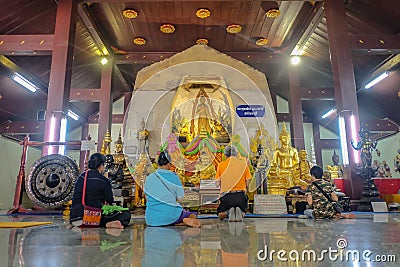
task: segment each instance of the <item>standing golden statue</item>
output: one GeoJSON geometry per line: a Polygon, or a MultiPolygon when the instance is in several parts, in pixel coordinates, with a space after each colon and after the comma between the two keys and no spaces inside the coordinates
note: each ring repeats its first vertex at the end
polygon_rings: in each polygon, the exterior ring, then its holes
{"type": "Polygon", "coordinates": [[[290,146],[290,135],[286,128],[284,123],[279,138],[281,146],[276,149],[274,153],[272,166],[271,166],[268,177],[268,194],[278,194],[285,195],[287,189],[294,186],[293,179],[293,166],[299,162],[298,152],[296,148],[290,146]]]}
{"type": "Polygon", "coordinates": [[[217,118],[213,108],[211,101],[203,88],[201,88],[195,99],[193,103],[192,115],[192,119],[190,129],[190,133],[191,131],[193,137],[199,135],[203,131],[207,132],[211,134],[213,133],[213,128],[212,124],[213,118],[217,118]],[[195,131],[195,117],[197,120],[197,127],[195,131]]]}

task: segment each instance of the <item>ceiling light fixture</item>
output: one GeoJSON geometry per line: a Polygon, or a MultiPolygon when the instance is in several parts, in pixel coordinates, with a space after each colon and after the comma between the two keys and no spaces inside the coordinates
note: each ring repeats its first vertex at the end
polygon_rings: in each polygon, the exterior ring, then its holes
{"type": "Polygon", "coordinates": [[[366,85],[365,84],[365,89],[369,89],[370,88],[384,79],[389,75],[389,72],[387,71],[383,72],[382,74],[378,76],[366,85]]]}
{"type": "Polygon", "coordinates": [[[338,110],[335,108],[333,108],[331,109],[322,115],[321,118],[324,119],[328,117],[332,114],[338,110]]]}
{"type": "Polygon", "coordinates": [[[124,17],[129,18],[127,19],[132,19],[137,18],[138,14],[138,12],[136,10],[132,9],[124,9],[122,13],[124,17]]]}
{"type": "Polygon", "coordinates": [[[21,85],[27,89],[32,92],[36,92],[38,89],[38,87],[32,83],[27,79],[18,73],[16,71],[12,77],[14,81],[21,85]]]}
{"type": "Polygon", "coordinates": [[[102,65],[106,65],[108,63],[108,59],[104,57],[102,57],[100,61],[102,65]]]}
{"type": "Polygon", "coordinates": [[[68,113],[67,113],[69,117],[77,121],[79,118],[79,116],[77,114],[70,110],[68,110],[68,113]]]}
{"type": "Polygon", "coordinates": [[[300,62],[300,57],[298,56],[292,56],[291,59],[291,64],[294,65],[298,65],[300,62]]]}
{"type": "Polygon", "coordinates": [[[145,45],[146,43],[146,39],[145,39],[141,37],[136,37],[133,41],[134,44],[141,46],[141,45],[145,45]]]}
{"type": "Polygon", "coordinates": [[[234,34],[238,33],[242,31],[242,26],[237,24],[231,24],[226,27],[226,31],[229,33],[234,34]]]}
{"type": "Polygon", "coordinates": [[[210,16],[211,14],[210,10],[206,8],[201,8],[196,11],[196,16],[199,18],[204,19],[210,16]]]}
{"type": "Polygon", "coordinates": [[[172,34],[175,30],[175,29],[174,25],[170,24],[164,24],[160,26],[160,31],[166,34],[172,34]]]}

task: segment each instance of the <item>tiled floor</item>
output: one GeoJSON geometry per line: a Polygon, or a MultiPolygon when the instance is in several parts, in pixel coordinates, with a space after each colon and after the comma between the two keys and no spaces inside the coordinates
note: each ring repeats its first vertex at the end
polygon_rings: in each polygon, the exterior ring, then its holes
{"type": "Polygon", "coordinates": [[[0,229],[0,266],[150,266],[255,266],[400,266],[400,213],[395,214],[358,214],[356,220],[322,220],[318,221],[292,218],[246,218],[243,223],[235,223],[221,222],[216,219],[203,219],[201,229],[178,227],[146,227],[143,219],[133,218],[131,227],[123,230],[71,228],[61,216],[23,216],[11,218],[7,216],[0,216],[1,221],[17,220],[22,221],[52,221],[53,225],[16,229],[0,229]],[[397,262],[386,263],[366,262],[362,255],[371,259],[380,256],[393,261],[390,255],[394,255],[397,262]],[[358,254],[361,261],[352,261],[358,254]],[[338,251],[338,247],[345,247],[338,251]],[[321,252],[327,250],[326,254],[321,252]],[[278,257],[279,252],[282,259],[278,257]]]}

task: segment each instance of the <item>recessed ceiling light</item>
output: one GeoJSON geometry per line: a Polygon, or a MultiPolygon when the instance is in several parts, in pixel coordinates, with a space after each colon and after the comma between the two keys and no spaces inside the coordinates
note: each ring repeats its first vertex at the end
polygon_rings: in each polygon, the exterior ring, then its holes
{"type": "Polygon", "coordinates": [[[196,15],[199,19],[200,18],[204,19],[210,16],[211,14],[210,10],[206,8],[201,8],[196,11],[196,15]]]}
{"type": "Polygon", "coordinates": [[[132,9],[128,9],[130,8],[123,10],[123,12],[122,13],[125,18],[132,19],[137,18],[138,14],[138,12],[136,10],[132,9]]]}
{"type": "Polygon", "coordinates": [[[160,31],[166,34],[171,34],[175,31],[175,27],[171,24],[164,24],[160,26],[160,31]]]}
{"type": "Polygon", "coordinates": [[[291,60],[292,65],[296,65],[300,63],[300,57],[298,56],[293,56],[292,55],[291,60]]]}
{"type": "Polygon", "coordinates": [[[231,24],[226,27],[226,31],[229,33],[234,34],[238,33],[242,31],[242,26],[237,24],[231,24]]]}

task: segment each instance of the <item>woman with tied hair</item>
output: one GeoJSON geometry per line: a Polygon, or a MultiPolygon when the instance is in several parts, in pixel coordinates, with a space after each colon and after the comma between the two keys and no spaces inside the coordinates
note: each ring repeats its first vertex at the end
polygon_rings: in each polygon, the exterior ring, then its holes
{"type": "Polygon", "coordinates": [[[171,159],[166,150],[160,153],[158,160],[159,168],[153,173],[146,177],[144,189],[147,201],[146,204],[146,211],[145,215],[146,223],[150,226],[184,225],[194,227],[200,227],[200,223],[195,212],[189,212],[182,208],[181,202],[184,195],[184,190],[181,182],[177,174],[171,171],[170,172],[171,164],[171,159]]]}
{"type": "MultiPolygon", "coordinates": [[[[114,202],[111,184],[110,180],[103,175],[106,159],[104,155],[100,153],[95,153],[91,155],[88,164],[88,168],[89,168],[87,176],[85,198],[85,204],[92,207],[98,208],[102,208],[103,205],[110,204],[114,202]]],[[[75,226],[81,226],[83,216],[84,208],[82,204],[82,198],[85,174],[87,172],[83,172],[78,178],[75,183],[69,222],[75,226]]],[[[120,211],[110,216],[101,216],[100,227],[115,228],[122,229],[130,224],[131,215],[129,211],[120,211]]]]}

